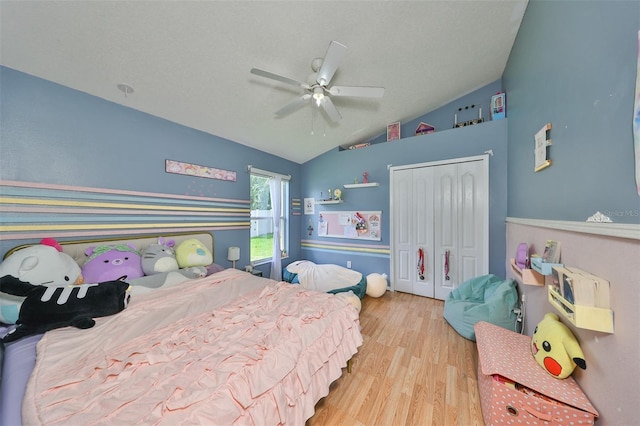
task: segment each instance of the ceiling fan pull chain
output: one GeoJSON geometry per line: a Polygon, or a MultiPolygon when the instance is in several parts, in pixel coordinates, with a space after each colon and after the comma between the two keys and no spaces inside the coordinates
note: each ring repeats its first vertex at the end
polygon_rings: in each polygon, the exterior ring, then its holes
{"type": "Polygon", "coordinates": [[[315,109],[312,109],[311,118],[311,135],[314,135],[314,123],[315,113],[315,109]]]}

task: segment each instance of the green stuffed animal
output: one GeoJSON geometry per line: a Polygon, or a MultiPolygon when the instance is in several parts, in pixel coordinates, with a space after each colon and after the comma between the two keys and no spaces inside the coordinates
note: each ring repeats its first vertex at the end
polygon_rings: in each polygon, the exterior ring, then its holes
{"type": "Polygon", "coordinates": [[[558,316],[553,313],[547,313],[535,328],[531,344],[532,353],[537,363],[547,371],[552,376],[559,379],[563,379],[571,375],[576,366],[586,370],[586,362],[582,351],[575,337],[567,326],[560,322],[558,316]]]}

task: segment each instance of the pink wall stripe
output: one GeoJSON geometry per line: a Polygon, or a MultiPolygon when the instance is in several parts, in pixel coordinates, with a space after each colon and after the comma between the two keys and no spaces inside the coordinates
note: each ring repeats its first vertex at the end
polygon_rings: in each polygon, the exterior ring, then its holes
{"type": "Polygon", "coordinates": [[[105,214],[128,215],[136,214],[149,215],[169,215],[174,216],[178,215],[189,216],[249,216],[249,210],[247,213],[233,212],[228,213],[224,212],[203,212],[181,211],[174,211],[169,208],[165,211],[143,210],[128,210],[106,209],[64,208],[44,207],[46,208],[30,207],[0,206],[0,212],[27,213],[35,213],[74,214],[82,213],[93,214],[105,214]]]}
{"type": "Polygon", "coordinates": [[[134,191],[126,190],[121,190],[75,186],[29,182],[4,180],[0,180],[0,186],[7,186],[33,188],[71,191],[97,193],[140,196],[151,197],[161,197],[175,199],[180,199],[204,201],[230,202],[237,203],[250,204],[250,200],[216,198],[195,196],[159,193],[134,191]]]}

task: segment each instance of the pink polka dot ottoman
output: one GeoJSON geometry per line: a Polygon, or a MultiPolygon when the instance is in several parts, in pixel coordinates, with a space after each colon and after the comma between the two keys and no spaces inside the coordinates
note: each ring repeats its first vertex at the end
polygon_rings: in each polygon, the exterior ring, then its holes
{"type": "Polygon", "coordinates": [[[531,338],[486,322],[479,322],[474,326],[478,351],[478,384],[484,421],[486,425],[500,425],[504,424],[527,425],[593,425],[598,413],[572,377],[558,380],[550,375],[539,366],[533,357],[530,348],[531,338]]]}

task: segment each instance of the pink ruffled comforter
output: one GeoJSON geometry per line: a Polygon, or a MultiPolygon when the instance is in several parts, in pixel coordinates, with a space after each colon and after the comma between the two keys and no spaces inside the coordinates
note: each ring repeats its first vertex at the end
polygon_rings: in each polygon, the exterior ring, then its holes
{"type": "Polygon", "coordinates": [[[88,330],[66,328],[48,332],[39,343],[36,366],[29,382],[23,405],[24,424],[167,424],[204,424],[219,425],[242,424],[302,424],[313,415],[316,402],[328,393],[330,383],[339,377],[347,361],[362,343],[358,315],[355,309],[343,299],[330,294],[306,291],[299,286],[265,280],[237,270],[226,270],[210,277],[184,283],[133,299],[126,310],[112,317],[98,319],[95,327],[88,330]]]}

